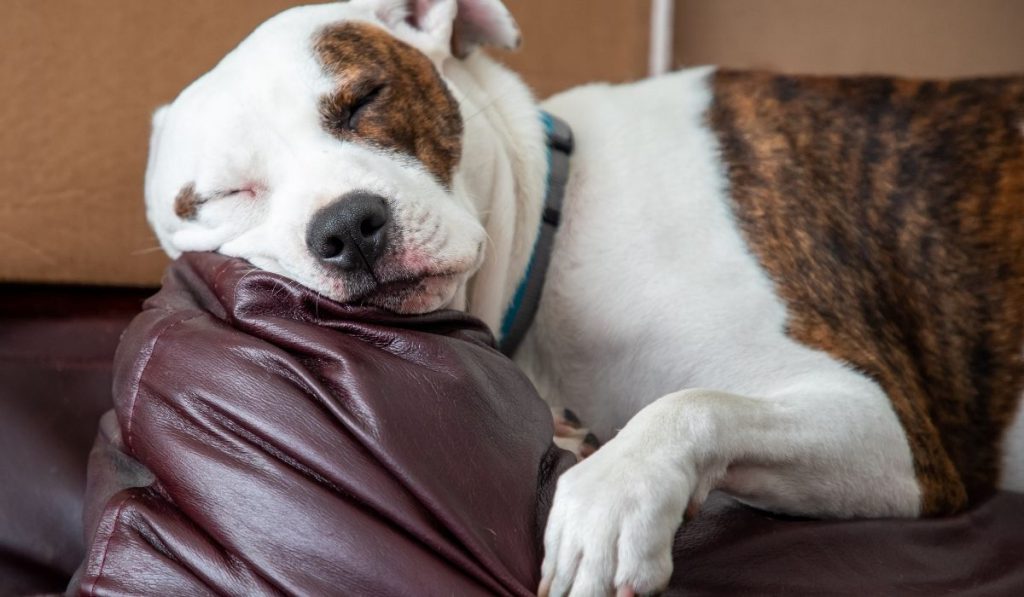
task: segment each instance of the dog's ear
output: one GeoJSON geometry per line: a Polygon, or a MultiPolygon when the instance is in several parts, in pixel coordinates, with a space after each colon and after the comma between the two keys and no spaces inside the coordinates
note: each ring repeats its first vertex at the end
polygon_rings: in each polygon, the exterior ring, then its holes
{"type": "Polygon", "coordinates": [[[500,0],[399,0],[382,2],[380,16],[386,23],[403,17],[408,24],[448,47],[453,56],[464,58],[481,46],[490,46],[505,49],[516,49],[520,42],[520,33],[517,23],[500,0]]]}

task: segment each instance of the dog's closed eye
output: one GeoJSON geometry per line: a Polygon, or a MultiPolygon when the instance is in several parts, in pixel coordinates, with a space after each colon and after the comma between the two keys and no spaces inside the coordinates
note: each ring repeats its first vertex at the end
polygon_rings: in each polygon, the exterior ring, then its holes
{"type": "Polygon", "coordinates": [[[219,191],[215,195],[216,198],[255,198],[258,193],[258,185],[246,185],[235,188],[230,188],[219,191]]]}
{"type": "Polygon", "coordinates": [[[180,218],[186,220],[193,220],[197,218],[201,207],[211,201],[225,199],[243,198],[248,199],[256,198],[264,189],[262,185],[255,183],[251,183],[235,186],[226,186],[211,192],[198,192],[195,183],[189,183],[181,188],[174,200],[174,213],[180,218]]]}
{"type": "Polygon", "coordinates": [[[366,109],[376,101],[385,87],[384,85],[378,85],[362,95],[354,102],[349,106],[347,116],[343,127],[349,130],[354,130],[358,127],[359,121],[366,109]]]}

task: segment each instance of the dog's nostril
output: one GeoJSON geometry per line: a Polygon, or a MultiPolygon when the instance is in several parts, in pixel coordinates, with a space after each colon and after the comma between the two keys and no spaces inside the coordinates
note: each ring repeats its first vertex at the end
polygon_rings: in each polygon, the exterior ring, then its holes
{"type": "Polygon", "coordinates": [[[338,237],[330,237],[323,240],[319,248],[318,255],[323,259],[331,259],[340,256],[344,250],[344,243],[338,237]]]}
{"type": "Polygon", "coordinates": [[[376,212],[371,214],[360,223],[360,233],[365,238],[371,237],[381,229],[387,222],[386,214],[380,212],[376,212]]]}

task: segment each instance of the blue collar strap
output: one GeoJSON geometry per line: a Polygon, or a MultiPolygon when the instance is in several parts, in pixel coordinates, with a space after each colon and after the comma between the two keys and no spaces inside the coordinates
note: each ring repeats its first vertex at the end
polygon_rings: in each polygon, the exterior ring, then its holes
{"type": "Polygon", "coordinates": [[[561,219],[562,206],[569,174],[570,156],[573,150],[573,136],[568,124],[552,115],[542,111],[541,116],[546,129],[548,156],[547,188],[539,231],[526,271],[515,292],[502,320],[499,347],[504,354],[512,356],[532,323],[538,307],[551,255],[555,235],[561,219]]]}

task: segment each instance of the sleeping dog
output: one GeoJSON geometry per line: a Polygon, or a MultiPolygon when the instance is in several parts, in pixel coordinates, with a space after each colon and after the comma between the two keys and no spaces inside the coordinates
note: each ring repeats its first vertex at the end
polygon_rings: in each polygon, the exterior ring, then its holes
{"type": "Polygon", "coordinates": [[[752,505],[782,513],[826,517],[913,517],[951,514],[996,488],[1024,490],[1024,422],[1020,413],[1024,368],[1024,77],[951,81],[798,77],[698,68],[623,86],[587,85],[538,104],[520,79],[478,50],[478,46],[516,47],[518,28],[499,0],[353,0],[292,9],[267,22],[155,116],[146,184],[147,214],[166,252],[217,251],[291,278],[329,298],[413,314],[450,307],[469,311],[499,333],[534,262],[546,263],[543,292],[514,357],[551,405],[578,413],[605,446],[561,477],[546,531],[541,593],[582,595],[655,591],[670,578],[672,541],[685,513],[716,488],[752,505]],[[555,234],[542,244],[554,165],[541,110],[568,123],[576,139],[555,234]]]}

